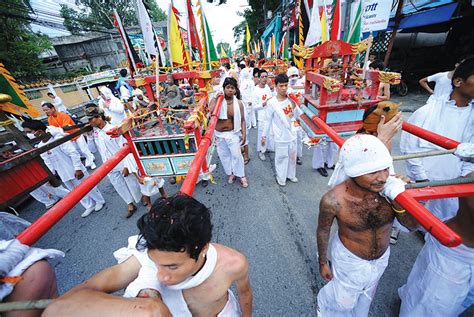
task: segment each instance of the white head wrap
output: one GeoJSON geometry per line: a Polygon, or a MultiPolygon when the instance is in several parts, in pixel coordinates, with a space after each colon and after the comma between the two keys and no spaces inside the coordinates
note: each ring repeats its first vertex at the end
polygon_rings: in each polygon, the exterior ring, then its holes
{"type": "Polygon", "coordinates": [[[298,75],[299,77],[299,71],[296,67],[292,66],[293,67],[288,68],[287,75],[289,77],[294,75],[298,75]]]}
{"type": "Polygon", "coordinates": [[[332,188],[350,178],[356,177],[386,169],[387,168],[393,168],[392,163],[392,158],[386,146],[375,136],[363,134],[356,134],[356,135],[346,140],[341,148],[338,162],[337,162],[334,173],[329,181],[328,186],[332,188]]]}
{"type": "Polygon", "coordinates": [[[112,100],[113,95],[112,91],[107,87],[105,86],[103,86],[99,88],[100,93],[104,95],[104,97],[105,97],[110,100],[111,98],[112,100]]]}

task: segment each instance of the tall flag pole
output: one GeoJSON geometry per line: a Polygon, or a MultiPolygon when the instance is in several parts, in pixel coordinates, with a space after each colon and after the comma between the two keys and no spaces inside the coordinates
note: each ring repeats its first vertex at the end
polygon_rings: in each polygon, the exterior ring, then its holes
{"type": "Polygon", "coordinates": [[[191,0],[187,0],[188,21],[188,32],[189,36],[190,48],[191,58],[194,60],[201,60],[202,58],[202,47],[201,42],[199,37],[199,33],[197,30],[197,25],[194,16],[191,3],[191,0]]]}
{"type": "Polygon", "coordinates": [[[246,23],[246,40],[247,54],[250,54],[251,53],[250,48],[250,41],[251,37],[249,29],[248,23],[246,23]]]}
{"type": "Polygon", "coordinates": [[[181,67],[189,71],[189,62],[183,39],[179,28],[178,19],[172,4],[171,3],[169,8],[168,27],[168,43],[170,59],[173,67],[175,65],[181,67]]]}
{"type": "Polygon", "coordinates": [[[201,23],[201,27],[200,31],[202,40],[203,39],[201,53],[202,58],[204,66],[207,70],[208,59],[207,46],[205,34],[205,27],[203,11],[202,5],[199,0],[197,2],[197,4],[198,8],[197,13],[201,23]]]}
{"type": "Polygon", "coordinates": [[[287,32],[285,32],[282,37],[282,40],[280,44],[279,51],[281,58],[285,60],[286,59],[287,61],[289,57],[288,54],[288,47],[287,36],[287,32]]]}
{"type": "Polygon", "coordinates": [[[362,1],[358,0],[357,6],[357,10],[355,16],[351,21],[351,25],[348,33],[345,37],[345,42],[351,43],[352,44],[357,43],[360,41],[361,35],[361,31],[362,9],[362,1]]]}
{"type": "Polygon", "coordinates": [[[327,15],[327,9],[325,0],[322,0],[322,4],[323,4],[322,8],[321,19],[321,41],[322,43],[326,42],[329,38],[328,25],[327,20],[328,22],[327,15]]]}
{"type": "Polygon", "coordinates": [[[309,28],[308,33],[305,40],[305,45],[306,47],[310,47],[315,45],[321,41],[322,36],[321,23],[319,11],[319,1],[317,0],[313,0],[313,8],[312,8],[310,24],[309,28]]]}
{"type": "Polygon", "coordinates": [[[333,40],[340,40],[341,30],[341,0],[333,0],[333,6],[332,13],[331,26],[330,39],[333,40]]]}
{"type": "Polygon", "coordinates": [[[120,17],[115,9],[114,10],[114,16],[115,20],[114,23],[117,27],[118,29],[127,53],[130,67],[130,72],[132,77],[133,77],[137,63],[141,61],[138,56],[134,49],[131,41],[126,32],[124,28],[120,17]]]}
{"type": "Polygon", "coordinates": [[[212,36],[208,23],[207,19],[203,11],[202,10],[202,14],[204,22],[205,39],[208,57],[208,63],[207,68],[208,70],[212,69],[212,62],[217,62],[219,61],[212,37],[212,36]]]}

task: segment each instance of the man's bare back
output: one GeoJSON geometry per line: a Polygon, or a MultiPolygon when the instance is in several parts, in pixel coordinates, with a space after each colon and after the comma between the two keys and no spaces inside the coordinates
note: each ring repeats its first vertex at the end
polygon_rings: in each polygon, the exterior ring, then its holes
{"type": "Polygon", "coordinates": [[[339,236],[342,242],[351,252],[360,257],[367,260],[371,260],[376,259],[383,255],[389,246],[390,232],[394,218],[394,213],[391,207],[387,201],[377,193],[369,192],[362,197],[353,196],[348,189],[348,184],[349,180],[335,187],[325,195],[331,201],[330,203],[335,205],[336,211],[335,217],[337,221],[339,229],[339,236]]]}
{"type": "Polygon", "coordinates": [[[217,261],[215,269],[208,279],[198,286],[194,288],[188,289],[183,291],[183,295],[189,309],[193,316],[215,316],[221,312],[225,306],[228,300],[228,290],[233,282],[239,279],[239,275],[246,270],[247,262],[244,256],[236,251],[222,245],[217,244],[213,244],[217,252],[217,261]]]}

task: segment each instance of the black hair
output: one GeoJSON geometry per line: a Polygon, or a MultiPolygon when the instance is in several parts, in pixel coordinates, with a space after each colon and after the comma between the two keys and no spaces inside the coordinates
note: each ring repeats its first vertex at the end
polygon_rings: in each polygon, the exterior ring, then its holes
{"type": "Polygon", "coordinates": [[[127,69],[124,68],[119,71],[119,72],[122,77],[126,77],[127,75],[127,69]]]}
{"type": "Polygon", "coordinates": [[[228,70],[232,69],[231,68],[229,63],[227,62],[226,64],[225,62],[223,66],[228,70]]]}
{"type": "Polygon", "coordinates": [[[226,86],[231,85],[235,87],[236,91],[236,95],[237,99],[241,100],[241,94],[239,89],[237,80],[235,78],[231,77],[226,77],[224,80],[223,84],[223,88],[224,90],[226,86]]]}
{"type": "Polygon", "coordinates": [[[474,75],[474,57],[470,57],[462,61],[456,69],[452,77],[452,82],[454,82],[454,80],[459,78],[465,81],[471,76],[474,75]]]}
{"type": "Polygon", "coordinates": [[[385,67],[384,63],[380,60],[374,60],[373,62],[369,64],[369,67],[375,69],[380,69],[378,70],[382,71],[386,68],[385,67]]]}
{"type": "Polygon", "coordinates": [[[253,60],[249,62],[249,65],[252,69],[255,65],[255,60],[254,62],[253,60]]]}
{"type": "Polygon", "coordinates": [[[48,92],[47,95],[55,96],[54,95],[52,92],[48,92]]]}
{"type": "Polygon", "coordinates": [[[46,107],[45,106],[51,109],[52,109],[54,108],[55,110],[55,107],[52,103],[46,102],[42,104],[42,107],[46,107]]]}
{"type": "Polygon", "coordinates": [[[246,66],[243,64],[239,64],[238,66],[241,70],[245,68],[246,66]]]}
{"type": "Polygon", "coordinates": [[[43,130],[41,131],[46,131],[47,127],[42,121],[38,120],[29,119],[25,119],[25,121],[20,125],[24,128],[27,128],[32,130],[34,131],[43,130]]]}
{"type": "Polygon", "coordinates": [[[259,68],[254,68],[253,71],[253,77],[255,77],[257,75],[259,78],[260,70],[259,68]]]}
{"type": "Polygon", "coordinates": [[[291,61],[290,64],[291,66],[296,67],[296,65],[294,61],[291,61]]]}
{"type": "Polygon", "coordinates": [[[259,76],[260,78],[262,73],[267,73],[268,74],[267,70],[263,69],[262,68],[259,72],[259,76]]]}
{"type": "Polygon", "coordinates": [[[283,73],[279,74],[275,77],[275,86],[281,83],[288,83],[289,81],[289,79],[287,75],[283,73]]]}
{"type": "Polygon", "coordinates": [[[154,203],[150,212],[144,215],[138,220],[137,225],[140,233],[137,245],[138,250],[145,248],[171,252],[187,252],[191,258],[197,261],[199,255],[204,247],[211,241],[212,235],[212,228],[210,210],[204,205],[192,197],[180,193],[168,198],[160,198],[154,203]]]}

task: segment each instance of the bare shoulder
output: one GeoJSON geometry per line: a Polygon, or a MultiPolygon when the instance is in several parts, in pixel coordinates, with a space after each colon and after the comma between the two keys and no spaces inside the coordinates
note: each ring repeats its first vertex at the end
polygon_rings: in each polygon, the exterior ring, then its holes
{"type": "Polygon", "coordinates": [[[248,267],[248,262],[246,257],[241,253],[236,250],[220,244],[211,244],[215,247],[218,255],[218,262],[224,269],[227,273],[233,276],[239,276],[247,271],[248,267]]]}
{"type": "Polygon", "coordinates": [[[341,203],[339,198],[342,193],[341,192],[341,185],[343,185],[344,184],[340,184],[330,190],[325,194],[323,196],[321,199],[320,204],[320,211],[326,212],[329,213],[336,215],[339,211],[341,206],[341,203]]]}

